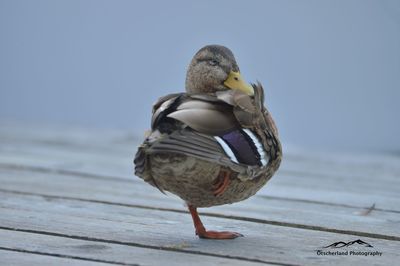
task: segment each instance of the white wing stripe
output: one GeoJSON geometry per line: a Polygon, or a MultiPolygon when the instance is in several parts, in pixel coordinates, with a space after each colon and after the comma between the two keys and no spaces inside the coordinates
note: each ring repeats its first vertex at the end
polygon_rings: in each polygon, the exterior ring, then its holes
{"type": "Polygon", "coordinates": [[[224,151],[229,157],[233,162],[238,163],[238,161],[235,155],[231,149],[225,142],[223,139],[217,136],[214,136],[214,137],[221,146],[222,147],[224,151]]]}
{"type": "Polygon", "coordinates": [[[243,129],[243,130],[252,140],[257,149],[258,154],[259,152],[260,157],[260,161],[263,166],[267,165],[267,161],[264,159],[266,158],[263,146],[258,139],[251,130],[247,129],[243,129]]]}

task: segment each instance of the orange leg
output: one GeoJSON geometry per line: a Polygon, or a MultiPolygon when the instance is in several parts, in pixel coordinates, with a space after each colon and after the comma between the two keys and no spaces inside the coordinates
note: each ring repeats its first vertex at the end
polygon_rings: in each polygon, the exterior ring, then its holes
{"type": "Polygon", "coordinates": [[[219,196],[223,194],[227,188],[230,183],[229,173],[225,171],[221,171],[221,172],[216,182],[213,187],[214,189],[214,196],[219,196]]]}
{"type": "Polygon", "coordinates": [[[233,239],[244,235],[235,232],[221,231],[223,232],[213,231],[207,231],[201,221],[196,208],[190,205],[188,207],[192,217],[195,228],[196,236],[197,234],[200,238],[213,239],[233,239]]]}

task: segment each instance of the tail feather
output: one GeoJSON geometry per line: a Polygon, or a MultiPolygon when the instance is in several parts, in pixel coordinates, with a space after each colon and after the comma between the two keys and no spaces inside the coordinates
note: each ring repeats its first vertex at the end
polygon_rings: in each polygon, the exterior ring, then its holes
{"type": "Polygon", "coordinates": [[[151,175],[152,174],[146,174],[146,167],[147,161],[147,156],[144,150],[143,146],[140,146],[136,154],[133,162],[135,166],[135,175],[143,179],[155,187],[164,194],[166,194],[163,189],[159,186],[155,180],[151,175]]]}

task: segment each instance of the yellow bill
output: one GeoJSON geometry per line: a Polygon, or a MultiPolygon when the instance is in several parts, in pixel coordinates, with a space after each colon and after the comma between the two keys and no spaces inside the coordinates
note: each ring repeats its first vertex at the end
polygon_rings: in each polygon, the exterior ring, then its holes
{"type": "Polygon", "coordinates": [[[237,72],[231,71],[228,76],[224,83],[225,86],[231,89],[235,89],[247,94],[251,96],[254,95],[254,90],[252,86],[246,83],[242,77],[239,72],[237,72]]]}

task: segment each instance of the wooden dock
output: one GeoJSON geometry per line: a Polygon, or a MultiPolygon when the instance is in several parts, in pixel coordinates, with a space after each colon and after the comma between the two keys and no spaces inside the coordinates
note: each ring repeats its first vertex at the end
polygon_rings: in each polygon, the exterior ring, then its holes
{"type": "Polygon", "coordinates": [[[133,157],[140,138],[129,132],[7,125],[1,125],[0,133],[0,265],[219,265],[393,265],[400,262],[400,158],[393,155],[363,154],[326,154],[292,149],[285,152],[282,167],[265,188],[249,200],[235,204],[199,210],[207,229],[231,230],[240,232],[246,236],[234,240],[222,241],[198,239],[195,235],[191,219],[182,201],[172,195],[166,196],[133,175],[133,157]],[[324,247],[340,241],[351,244],[344,247],[324,247]],[[363,242],[350,243],[359,239],[363,242]]]}

